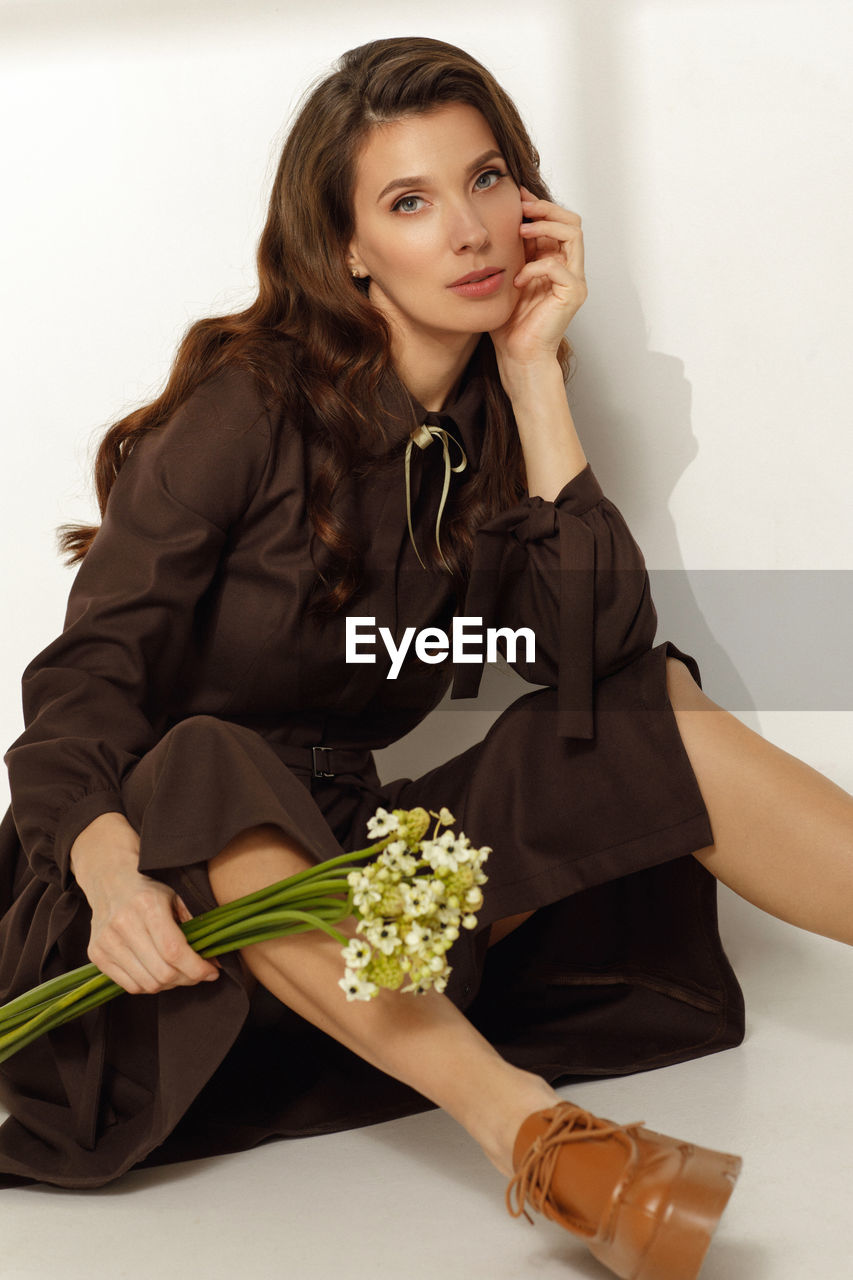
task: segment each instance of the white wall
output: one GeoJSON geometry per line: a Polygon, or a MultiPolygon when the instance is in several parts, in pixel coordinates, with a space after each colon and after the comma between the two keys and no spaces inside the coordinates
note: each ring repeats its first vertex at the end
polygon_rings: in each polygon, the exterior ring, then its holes
{"type": "MultiPolygon", "coordinates": [[[[196,317],[244,306],[254,288],[253,256],[274,165],[289,115],[303,89],[350,46],[384,35],[427,34],[464,46],[486,63],[515,97],[537,141],[556,198],[583,216],[590,297],[568,331],[580,361],[571,396],[579,433],[605,491],[623,511],[652,569],[661,622],[658,634],[698,657],[706,691],[762,732],[853,790],[853,677],[844,668],[853,643],[853,509],[849,497],[853,452],[848,398],[853,210],[850,149],[853,12],[847,0],[562,0],[371,4],[203,1],[0,0],[0,117],[4,121],[2,404],[3,609],[0,726],[4,750],[21,730],[19,674],[60,628],[72,575],[55,553],[55,525],[97,515],[89,477],[94,448],[107,425],[158,390],[182,330],[196,317]]],[[[449,753],[440,735],[453,727],[453,752],[481,736],[497,707],[526,688],[489,671],[479,715],[452,703],[393,758],[423,770],[449,753]]]]}

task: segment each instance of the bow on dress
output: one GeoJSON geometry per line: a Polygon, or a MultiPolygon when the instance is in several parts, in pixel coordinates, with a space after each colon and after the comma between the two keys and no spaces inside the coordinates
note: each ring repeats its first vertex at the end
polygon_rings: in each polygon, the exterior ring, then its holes
{"type": "MultiPolygon", "coordinates": [[[[482,617],[484,629],[497,623],[501,602],[501,570],[509,538],[521,545],[542,540],[559,533],[559,635],[557,661],[557,734],[562,737],[593,739],[594,629],[594,586],[595,538],[592,530],[577,517],[557,510],[536,495],[501,513],[479,529],[475,538],[470,578],[463,609],[465,617],[482,617]]],[[[455,663],[451,699],[477,696],[485,662],[482,657],[464,664],[455,663]]],[[[504,625],[522,625],[522,620],[504,619],[504,625]]]]}
{"type": "Polygon", "coordinates": [[[424,423],[411,432],[405,453],[405,484],[408,528],[412,545],[423,568],[427,567],[421,558],[415,542],[411,517],[410,465],[413,444],[424,450],[436,439],[440,439],[442,444],[445,469],[443,488],[436,521],[436,543],[443,562],[446,568],[451,571],[441,551],[440,542],[440,524],[450,484],[450,472],[462,472],[467,466],[467,458],[461,444],[443,428],[424,423]],[[461,461],[455,466],[451,466],[448,441],[452,441],[460,451],[461,461]]]}

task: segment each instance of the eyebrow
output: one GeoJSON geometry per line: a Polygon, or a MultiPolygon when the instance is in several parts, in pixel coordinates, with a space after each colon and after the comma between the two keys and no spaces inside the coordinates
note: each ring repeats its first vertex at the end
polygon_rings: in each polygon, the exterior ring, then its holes
{"type": "MultiPolygon", "coordinates": [[[[395,179],[386,185],[377,198],[377,204],[388,194],[393,191],[410,187],[425,186],[429,185],[432,180],[428,175],[415,175],[395,179]]],[[[502,153],[497,149],[492,148],[480,155],[467,167],[466,175],[470,177],[478,169],[490,160],[497,158],[502,158],[502,153]]]]}

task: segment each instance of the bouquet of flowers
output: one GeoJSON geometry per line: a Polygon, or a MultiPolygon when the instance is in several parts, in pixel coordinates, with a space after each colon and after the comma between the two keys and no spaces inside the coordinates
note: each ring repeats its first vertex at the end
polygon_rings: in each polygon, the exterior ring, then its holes
{"type": "MultiPolygon", "coordinates": [[[[373,845],[320,863],[281,881],[193,918],[180,925],[192,947],[206,958],[285,935],[321,928],[342,944],[345,969],[340,984],[348,1000],[369,1000],[383,987],[404,990],[421,995],[432,987],[444,991],[451,969],[445,957],[461,928],[474,928],[483,898],[480,886],[488,880],[481,868],[492,849],[473,847],[464,833],[438,832],[456,821],[444,806],[438,814],[419,808],[389,812],[380,807],[366,825],[373,845]],[[350,915],[356,917],[358,938],[349,939],[333,926],[350,915]],[[431,816],[437,821],[431,838],[426,838],[431,816]]],[[[0,1062],[5,1060],[40,1036],[121,994],[125,990],[90,963],[46,982],[0,1007],[0,1062]]]]}

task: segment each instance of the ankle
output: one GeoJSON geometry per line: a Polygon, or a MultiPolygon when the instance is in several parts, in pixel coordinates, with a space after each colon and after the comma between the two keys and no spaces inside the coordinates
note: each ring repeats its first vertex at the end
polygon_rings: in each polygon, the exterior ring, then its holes
{"type": "Polygon", "coordinates": [[[475,1138],[492,1164],[505,1176],[511,1177],[514,1171],[512,1159],[514,1145],[522,1122],[531,1114],[561,1101],[560,1095],[539,1075],[509,1066],[507,1075],[496,1089],[483,1091],[484,1108],[478,1115],[470,1117],[465,1126],[475,1138]]]}

